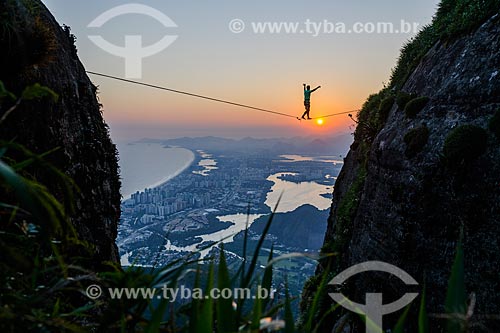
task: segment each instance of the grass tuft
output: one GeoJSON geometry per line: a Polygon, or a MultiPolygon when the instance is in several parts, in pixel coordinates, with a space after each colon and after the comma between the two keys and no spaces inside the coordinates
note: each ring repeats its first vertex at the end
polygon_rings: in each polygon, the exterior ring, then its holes
{"type": "Polygon", "coordinates": [[[412,158],[422,151],[428,141],[429,135],[429,130],[425,125],[411,130],[406,134],[404,138],[404,142],[406,143],[406,147],[405,154],[408,158],[412,158]]]}
{"type": "Polygon", "coordinates": [[[409,101],[406,105],[404,109],[405,115],[409,118],[415,118],[417,114],[421,112],[423,108],[427,105],[429,101],[429,97],[418,97],[409,101]]]}
{"type": "Polygon", "coordinates": [[[483,128],[472,125],[463,125],[456,128],[449,133],[445,140],[443,150],[443,154],[445,162],[450,168],[454,168],[464,164],[470,163],[478,158],[486,151],[488,138],[487,133],[483,128]]]}

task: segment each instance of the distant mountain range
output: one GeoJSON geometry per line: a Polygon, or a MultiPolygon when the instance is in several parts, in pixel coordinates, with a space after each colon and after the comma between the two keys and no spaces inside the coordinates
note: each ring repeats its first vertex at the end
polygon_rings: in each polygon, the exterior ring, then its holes
{"type": "Polygon", "coordinates": [[[233,139],[210,136],[204,137],[185,137],[161,140],[155,139],[144,139],[140,142],[157,142],[169,146],[176,146],[194,150],[205,150],[209,152],[251,152],[272,153],[295,154],[312,154],[345,155],[353,141],[353,136],[349,133],[345,133],[334,136],[319,136],[284,138],[274,138],[264,139],[247,137],[242,139],[233,139]]]}
{"type": "MultiPolygon", "coordinates": [[[[279,242],[289,247],[296,247],[316,251],[321,248],[326,230],[328,217],[329,213],[329,209],[321,211],[309,204],[305,204],[292,212],[275,214],[268,233],[276,236],[279,242]]],[[[269,216],[263,216],[258,219],[251,225],[250,230],[260,235],[263,231],[268,221],[269,216]]]]}

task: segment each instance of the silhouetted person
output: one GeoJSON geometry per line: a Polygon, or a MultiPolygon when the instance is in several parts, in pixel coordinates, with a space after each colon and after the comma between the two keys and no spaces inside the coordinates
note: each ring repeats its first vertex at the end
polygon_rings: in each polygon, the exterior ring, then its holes
{"type": "Polygon", "coordinates": [[[311,93],[315,91],[320,88],[322,87],[320,86],[319,86],[312,90],[310,89],[310,85],[303,84],[304,90],[304,101],[305,111],[303,115],[302,114],[302,119],[306,119],[305,117],[307,114],[307,119],[311,119],[309,114],[310,112],[310,101],[311,93]]]}

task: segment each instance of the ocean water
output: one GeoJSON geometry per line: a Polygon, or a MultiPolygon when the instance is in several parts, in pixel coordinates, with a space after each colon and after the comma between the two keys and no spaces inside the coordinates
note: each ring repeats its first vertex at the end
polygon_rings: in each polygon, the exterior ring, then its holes
{"type": "MultiPolygon", "coordinates": [[[[161,144],[149,143],[136,143],[132,144],[117,144],[119,152],[122,182],[122,193],[125,199],[129,198],[132,193],[157,186],[176,176],[187,168],[195,159],[194,153],[184,148],[164,148],[161,144]]],[[[332,192],[332,186],[323,185],[313,182],[296,183],[279,179],[283,172],[270,175],[267,179],[274,183],[265,200],[265,204],[273,209],[280,195],[283,194],[277,212],[282,213],[290,212],[307,203],[321,210],[329,208],[332,201],[321,195],[332,192]]],[[[226,243],[232,242],[235,234],[243,230],[248,222],[250,226],[255,220],[264,215],[260,214],[232,214],[228,215],[217,216],[218,221],[230,223],[230,227],[215,233],[200,235],[203,241],[218,241],[222,240],[226,243]]],[[[195,247],[200,243],[185,247],[177,247],[168,242],[164,248],[171,250],[192,252],[199,250],[195,247]]],[[[210,170],[209,168],[217,168],[215,160],[211,160],[212,156],[202,152],[198,152],[207,162],[200,165],[210,170]]],[[[292,163],[305,160],[310,161],[310,158],[297,155],[281,156],[292,163]]],[[[128,253],[122,256],[122,265],[129,265],[128,253]]],[[[324,162],[339,163],[343,162],[327,158],[317,159],[324,162]]],[[[201,251],[201,258],[206,257],[211,247],[201,251]]]]}
{"type": "Polygon", "coordinates": [[[120,175],[122,179],[122,187],[121,192],[124,199],[128,199],[131,195],[137,191],[142,191],[146,188],[150,188],[158,186],[174,177],[191,165],[195,158],[194,153],[188,149],[180,148],[165,148],[163,145],[155,143],[119,143],[117,146],[119,154],[120,175]]]}

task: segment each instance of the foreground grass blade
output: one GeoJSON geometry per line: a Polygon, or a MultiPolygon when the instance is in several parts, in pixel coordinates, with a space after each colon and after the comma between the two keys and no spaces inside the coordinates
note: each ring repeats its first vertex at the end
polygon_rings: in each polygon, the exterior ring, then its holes
{"type": "MultiPolygon", "coordinates": [[[[199,310],[201,301],[197,298],[193,298],[191,302],[191,307],[189,325],[189,333],[197,333],[198,331],[200,312],[199,310]]],[[[194,288],[199,288],[200,286],[200,268],[198,264],[196,271],[194,286],[194,288]]]]}
{"type": "Polygon", "coordinates": [[[243,261],[241,267],[241,285],[243,285],[245,277],[245,267],[247,259],[247,255],[248,237],[248,231],[250,212],[250,205],[248,205],[247,210],[247,217],[246,224],[244,232],[243,245],[243,254],[242,252],[243,261]]]}
{"type": "Polygon", "coordinates": [[[31,212],[36,216],[40,216],[44,214],[40,211],[40,207],[36,204],[36,200],[32,197],[31,192],[27,185],[21,176],[20,176],[7,164],[0,160],[0,179],[8,185],[15,191],[16,195],[21,202],[22,206],[27,210],[31,212]]]}
{"type": "Polygon", "coordinates": [[[398,320],[393,330],[391,331],[394,333],[404,333],[405,330],[404,329],[406,321],[411,305],[410,303],[405,309],[403,313],[398,320]]]}
{"type": "Polygon", "coordinates": [[[458,317],[465,314],[467,310],[466,298],[464,264],[464,258],[462,242],[461,239],[457,246],[456,254],[449,281],[445,305],[446,314],[450,315],[450,319],[448,319],[447,330],[450,333],[463,332],[465,322],[458,317]]]}
{"type": "Polygon", "coordinates": [[[285,326],[284,333],[294,333],[295,331],[295,324],[291,307],[291,300],[289,295],[288,280],[289,279],[286,279],[285,294],[285,309],[284,307],[285,314],[284,312],[285,326]]]}
{"type": "Polygon", "coordinates": [[[251,332],[259,332],[261,315],[262,315],[262,302],[261,298],[257,295],[254,302],[252,313],[252,318],[250,328],[251,328],[251,332]]]}
{"type": "Polygon", "coordinates": [[[267,222],[265,226],[261,236],[255,249],[249,269],[245,278],[243,286],[245,287],[248,286],[253,276],[257,263],[260,251],[262,247],[275,215],[281,199],[282,195],[280,195],[274,209],[267,222]]]}
{"type": "Polygon", "coordinates": [[[313,332],[318,328],[316,327],[313,331],[313,322],[316,318],[316,312],[319,305],[320,300],[324,295],[328,282],[328,273],[326,273],[330,271],[330,264],[324,272],[319,286],[315,293],[312,303],[308,311],[307,316],[307,320],[304,329],[307,332],[313,332]]]}
{"type": "MultiPolygon", "coordinates": [[[[269,218],[260,237],[257,245],[254,251],[253,257],[245,276],[239,288],[245,288],[249,287],[251,281],[254,275],[255,269],[257,265],[259,254],[271,225],[276,211],[281,199],[282,195],[280,195],[274,209],[269,218]]],[[[236,320],[239,322],[242,317],[242,311],[245,300],[241,298],[238,302],[237,315],[236,320]]]]}
{"type": "MultiPolygon", "coordinates": [[[[228,298],[220,297],[216,302],[217,332],[221,333],[230,332],[236,332],[238,327],[236,321],[235,311],[232,304],[233,300],[228,298]]],[[[219,291],[226,289],[231,289],[231,280],[225,256],[224,247],[221,243],[218,271],[218,282],[217,286],[219,291]]]]}
{"type": "MultiPolygon", "coordinates": [[[[262,288],[268,290],[269,293],[271,293],[272,284],[273,268],[272,264],[271,263],[273,258],[274,244],[271,248],[268,258],[267,265],[265,269],[264,274],[262,280],[262,288]]],[[[270,298],[266,298],[262,300],[262,307],[265,311],[270,300],[270,298]]]]}
{"type": "Polygon", "coordinates": [[[152,317],[149,322],[148,325],[144,331],[146,333],[154,333],[159,332],[162,325],[164,315],[165,315],[169,301],[168,299],[162,298],[161,302],[160,303],[154,311],[152,317]]]}
{"type": "Polygon", "coordinates": [[[418,319],[418,332],[421,333],[428,333],[429,331],[428,322],[428,318],[426,308],[426,290],[424,285],[424,289],[423,291],[421,300],[420,305],[418,319]]]}
{"type": "MultiPolygon", "coordinates": [[[[197,325],[197,333],[213,333],[213,300],[210,296],[206,297],[202,302],[201,307],[199,319],[199,323],[197,325]]],[[[214,281],[214,266],[213,261],[210,264],[206,288],[204,294],[205,295],[210,295],[210,291],[213,289],[214,281]]]]}

